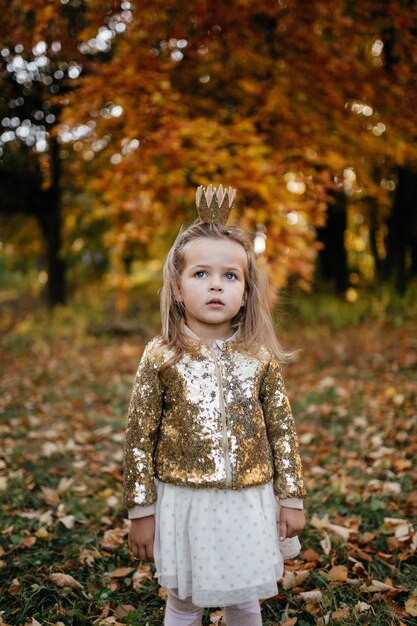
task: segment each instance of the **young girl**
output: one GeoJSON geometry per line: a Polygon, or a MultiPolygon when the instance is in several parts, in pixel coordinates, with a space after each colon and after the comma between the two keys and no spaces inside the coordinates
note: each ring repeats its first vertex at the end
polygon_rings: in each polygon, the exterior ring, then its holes
{"type": "Polygon", "coordinates": [[[279,366],[285,355],[276,338],[266,298],[267,282],[256,261],[250,242],[241,230],[224,226],[234,198],[234,190],[213,190],[210,186],[206,191],[200,187],[196,196],[201,220],[180,232],[167,258],[161,300],[162,334],[147,344],[138,368],[129,409],[125,444],[124,497],[131,521],[129,547],[137,559],[155,562],[158,582],[169,590],[164,625],[200,625],[204,606],[224,606],[227,626],[253,626],[262,624],[259,599],[277,595],[276,581],[283,575],[282,541],[300,532],[305,524],[303,505],[304,490],[295,427],[279,366]]]}

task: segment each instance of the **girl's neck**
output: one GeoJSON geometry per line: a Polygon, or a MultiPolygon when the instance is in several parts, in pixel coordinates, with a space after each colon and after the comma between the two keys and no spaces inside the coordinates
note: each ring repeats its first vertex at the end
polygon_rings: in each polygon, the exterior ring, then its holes
{"type": "Polygon", "coordinates": [[[212,330],[206,328],[202,331],[196,324],[190,323],[188,320],[185,325],[185,329],[190,333],[198,337],[202,344],[212,345],[214,341],[219,340],[224,341],[232,337],[234,333],[231,327],[225,328],[221,328],[214,324],[212,330]]]}

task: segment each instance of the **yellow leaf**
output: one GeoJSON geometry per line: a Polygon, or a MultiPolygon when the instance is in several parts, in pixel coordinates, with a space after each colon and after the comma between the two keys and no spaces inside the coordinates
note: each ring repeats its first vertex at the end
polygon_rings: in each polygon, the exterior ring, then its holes
{"type": "Polygon", "coordinates": [[[345,582],[347,580],[348,576],[348,570],[346,566],[340,565],[339,566],[335,566],[330,569],[329,576],[330,580],[341,582],[345,582]]]}
{"type": "Polygon", "coordinates": [[[413,616],[417,616],[417,597],[412,595],[410,596],[409,596],[405,603],[405,609],[407,613],[413,616]]]}

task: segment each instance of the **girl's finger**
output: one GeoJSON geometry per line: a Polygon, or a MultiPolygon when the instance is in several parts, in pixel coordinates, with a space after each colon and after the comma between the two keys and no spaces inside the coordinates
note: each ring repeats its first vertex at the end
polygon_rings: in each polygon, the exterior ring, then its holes
{"type": "Polygon", "coordinates": [[[147,561],[146,550],[145,546],[140,546],[138,550],[137,557],[138,558],[142,561],[147,561]]]}
{"type": "Polygon", "coordinates": [[[146,549],[147,562],[148,561],[152,562],[154,561],[153,550],[153,545],[151,544],[147,544],[146,549]]]}
{"type": "Polygon", "coordinates": [[[279,527],[279,537],[280,541],[282,541],[288,536],[287,533],[287,525],[285,521],[281,521],[279,527]]]}

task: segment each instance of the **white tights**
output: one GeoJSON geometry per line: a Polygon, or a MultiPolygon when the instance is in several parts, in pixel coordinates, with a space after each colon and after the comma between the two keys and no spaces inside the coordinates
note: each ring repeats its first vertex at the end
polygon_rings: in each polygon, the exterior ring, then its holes
{"type": "MultiPolygon", "coordinates": [[[[192,603],[190,597],[184,600],[178,599],[177,590],[169,590],[165,614],[164,626],[201,626],[201,622],[204,609],[196,606],[192,603]]],[[[253,601],[225,607],[224,612],[225,619],[227,626],[262,626],[262,622],[259,601],[253,601]]]]}

